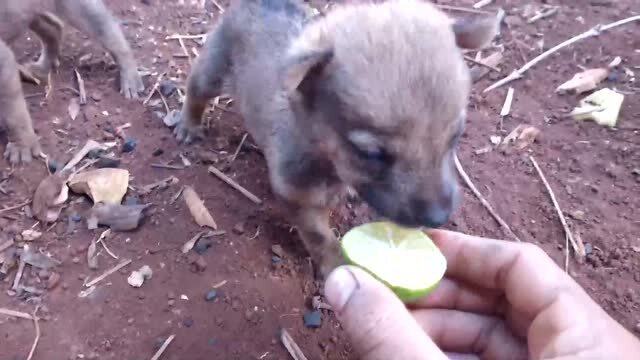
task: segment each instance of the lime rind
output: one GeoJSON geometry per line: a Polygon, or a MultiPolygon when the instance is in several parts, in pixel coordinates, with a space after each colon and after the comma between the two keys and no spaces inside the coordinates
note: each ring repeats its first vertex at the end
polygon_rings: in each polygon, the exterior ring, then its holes
{"type": "Polygon", "coordinates": [[[393,290],[399,298],[406,302],[418,299],[426,295],[434,289],[442,278],[446,270],[446,259],[428,236],[420,230],[404,228],[389,222],[377,222],[359,226],[351,230],[344,235],[341,242],[343,255],[349,263],[356,265],[366,270],[393,290]]]}

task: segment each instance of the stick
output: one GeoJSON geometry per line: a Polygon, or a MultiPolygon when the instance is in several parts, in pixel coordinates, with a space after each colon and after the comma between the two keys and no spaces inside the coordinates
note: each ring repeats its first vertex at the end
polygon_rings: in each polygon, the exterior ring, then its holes
{"type": "Polygon", "coordinates": [[[158,360],[169,345],[173,340],[175,338],[175,334],[172,334],[166,339],[158,350],[153,356],[151,359],[152,360],[158,360]]]}
{"type": "Polygon", "coordinates": [[[496,72],[500,72],[500,69],[499,69],[494,66],[485,63],[480,60],[477,60],[469,56],[465,55],[464,58],[466,60],[477,65],[479,65],[487,68],[491,70],[496,72]]]}
{"type": "Polygon", "coordinates": [[[29,320],[33,320],[33,316],[27,313],[23,312],[16,311],[4,308],[0,308],[0,314],[8,316],[16,317],[25,319],[29,320]]]}
{"type": "Polygon", "coordinates": [[[184,35],[176,34],[165,37],[165,40],[176,40],[181,38],[184,39],[199,39],[206,38],[207,36],[206,32],[201,34],[189,35],[184,35]]]}
{"type": "Polygon", "coordinates": [[[307,360],[307,358],[288,332],[285,329],[281,329],[281,340],[283,344],[288,351],[291,356],[294,360],[307,360]]]}
{"type": "Polygon", "coordinates": [[[548,9],[547,10],[538,12],[538,13],[530,18],[527,22],[529,24],[533,23],[539,20],[553,15],[559,10],[559,6],[555,6],[548,9]]]}
{"type": "Polygon", "coordinates": [[[190,64],[192,64],[192,59],[190,54],[185,46],[183,38],[178,38],[178,41],[181,48],[183,52],[187,57],[190,64]]]}
{"type": "Polygon", "coordinates": [[[184,166],[174,165],[163,164],[157,163],[152,163],[150,166],[153,168],[158,168],[176,170],[184,170],[184,166]]]}
{"type": "Polygon", "coordinates": [[[217,7],[221,14],[224,14],[225,11],[223,7],[215,0],[211,0],[213,4],[217,7]]]}
{"type": "Polygon", "coordinates": [[[74,70],[78,84],[79,90],[79,102],[82,106],[83,105],[87,103],[86,94],[85,83],[77,69],[74,69],[74,70]]]}
{"type": "Polygon", "coordinates": [[[33,318],[36,334],[33,344],[26,360],[31,360],[38,344],[40,336],[40,329],[38,321],[38,318],[36,314],[38,310],[37,306],[32,316],[33,318]]]}
{"type": "Polygon", "coordinates": [[[496,82],[482,91],[484,92],[488,92],[504,85],[508,83],[521,78],[525,72],[552,54],[563,48],[573,44],[581,40],[599,35],[603,32],[611,29],[631,22],[640,20],[640,15],[634,16],[605,25],[597,25],[589,30],[565,41],[546,51],[524,65],[520,68],[514,71],[506,77],[496,82]]]}
{"type": "Polygon", "coordinates": [[[150,100],[153,95],[157,90],[161,81],[165,74],[166,73],[162,73],[160,74],[159,74],[156,81],[154,85],[150,91],[147,97],[143,102],[143,105],[146,105],[150,100]]]}
{"type": "Polygon", "coordinates": [[[232,179],[213,166],[208,167],[208,171],[241,193],[250,200],[259,205],[263,202],[259,198],[237,183],[232,179]]]}
{"type": "Polygon", "coordinates": [[[17,291],[19,288],[20,284],[19,284],[24,271],[26,265],[25,261],[21,260],[20,259],[17,272],[12,286],[12,290],[17,291]]]}
{"type": "Polygon", "coordinates": [[[478,14],[491,14],[490,12],[477,9],[474,9],[456,6],[438,4],[436,6],[441,9],[445,10],[463,12],[478,14]]]}
{"type": "Polygon", "coordinates": [[[474,10],[475,9],[479,9],[483,7],[492,3],[494,1],[492,0],[481,0],[479,1],[473,5],[474,10]]]}
{"type": "Polygon", "coordinates": [[[110,269],[106,271],[102,274],[96,278],[84,285],[88,288],[96,284],[101,281],[105,278],[131,263],[131,259],[126,259],[110,269]]]}
{"type": "Polygon", "coordinates": [[[101,243],[106,252],[113,258],[117,260],[119,257],[114,254],[107,246],[105,240],[107,236],[111,234],[111,229],[107,229],[101,233],[97,241],[97,243],[101,243]]]}
{"type": "Polygon", "coordinates": [[[502,117],[509,115],[511,109],[514,93],[514,89],[513,87],[509,87],[505,100],[505,101],[501,110],[500,115],[502,117]]]}
{"type": "Polygon", "coordinates": [[[485,199],[477,189],[467,174],[464,170],[456,154],[454,158],[455,165],[458,172],[465,182],[466,184],[480,201],[481,203],[489,212],[499,224],[500,224],[507,234],[520,243],[521,240],[515,235],[508,225],[497,213],[492,207],[489,202],[485,199]]]}
{"type": "Polygon", "coordinates": [[[573,248],[576,253],[577,254],[582,257],[587,254],[582,253],[567,224],[566,220],[557,200],[548,182],[541,169],[536,161],[533,156],[529,156],[530,160],[534,166],[545,187],[551,199],[559,217],[562,225],[564,229],[565,233],[573,248]]]}
{"type": "Polygon", "coordinates": [[[248,135],[248,133],[245,133],[242,138],[241,141],[235,151],[233,155],[229,161],[231,164],[236,159],[248,135]]]}
{"type": "Polygon", "coordinates": [[[28,200],[22,203],[1,209],[0,210],[0,214],[4,212],[6,212],[18,209],[22,207],[31,203],[31,200],[28,200]]]}

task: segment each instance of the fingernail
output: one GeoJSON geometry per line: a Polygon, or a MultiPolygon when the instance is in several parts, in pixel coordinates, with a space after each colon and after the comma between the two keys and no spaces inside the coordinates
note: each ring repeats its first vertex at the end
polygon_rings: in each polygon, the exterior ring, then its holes
{"type": "Polygon", "coordinates": [[[348,267],[343,266],[334,270],[329,276],[325,283],[324,293],[327,300],[335,312],[341,312],[359,285],[355,276],[349,269],[348,267]]]}

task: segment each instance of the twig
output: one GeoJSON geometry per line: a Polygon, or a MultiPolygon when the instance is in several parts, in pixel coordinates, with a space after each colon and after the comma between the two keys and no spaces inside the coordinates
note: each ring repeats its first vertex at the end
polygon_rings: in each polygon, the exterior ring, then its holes
{"type": "Polygon", "coordinates": [[[242,138],[233,155],[230,159],[229,162],[230,163],[234,162],[238,155],[248,135],[248,133],[245,133],[242,138]]]}
{"type": "Polygon", "coordinates": [[[25,319],[29,320],[33,320],[33,316],[27,313],[23,312],[16,311],[4,308],[0,308],[0,314],[8,316],[16,317],[25,319]]]}
{"type": "Polygon", "coordinates": [[[205,33],[201,33],[203,34],[188,35],[184,35],[176,34],[165,37],[165,40],[176,40],[181,38],[182,39],[202,39],[207,37],[207,34],[205,33]]]}
{"type": "Polygon", "coordinates": [[[79,103],[82,105],[86,104],[87,102],[86,94],[85,83],[77,69],[74,69],[74,70],[78,84],[79,90],[79,103]]]}
{"type": "Polygon", "coordinates": [[[492,0],[481,0],[477,2],[473,5],[474,10],[475,9],[479,9],[483,7],[492,3],[494,1],[492,0]]]}
{"type": "Polygon", "coordinates": [[[38,321],[37,312],[39,308],[37,306],[32,315],[34,323],[36,334],[34,341],[27,358],[26,360],[31,360],[34,354],[40,338],[40,329],[38,321]]]}
{"type": "Polygon", "coordinates": [[[96,243],[101,243],[106,252],[113,258],[117,260],[119,257],[114,254],[107,246],[105,240],[107,236],[111,234],[111,229],[107,229],[101,233],[96,243]]]}
{"type": "Polygon", "coordinates": [[[557,200],[548,182],[541,169],[536,161],[533,156],[529,156],[530,160],[534,166],[546,189],[552,201],[560,220],[566,235],[572,246],[575,252],[581,257],[585,256],[586,254],[580,252],[580,248],[577,243],[573,236],[573,235],[568,226],[566,220],[557,200]]]}
{"type": "Polygon", "coordinates": [[[480,201],[483,206],[485,207],[498,223],[502,226],[506,233],[514,239],[519,242],[521,241],[510,228],[504,220],[500,217],[487,200],[483,197],[464,170],[456,154],[454,158],[455,165],[458,172],[465,182],[466,184],[480,201]]]}
{"type": "Polygon", "coordinates": [[[22,277],[26,264],[26,262],[21,259],[19,262],[18,269],[16,273],[12,287],[12,290],[16,291],[19,289],[20,285],[20,281],[22,277]]]}
{"type": "Polygon", "coordinates": [[[168,105],[165,96],[161,93],[163,92],[158,91],[158,93],[160,96],[162,102],[165,108],[166,113],[168,114],[170,113],[170,109],[168,105]]]}
{"type": "Polygon", "coordinates": [[[285,329],[281,329],[281,340],[283,344],[288,351],[291,356],[294,360],[307,360],[307,358],[288,332],[285,329]]]}
{"type": "Polygon", "coordinates": [[[54,87],[52,79],[52,73],[50,70],[47,77],[48,78],[48,82],[46,87],[45,90],[45,100],[48,100],[51,93],[54,87]]]}
{"type": "Polygon", "coordinates": [[[215,289],[219,288],[223,286],[227,283],[227,280],[223,280],[213,285],[212,288],[215,289]]]}
{"type": "Polygon", "coordinates": [[[96,284],[101,281],[105,278],[131,263],[131,259],[126,259],[121,262],[91,281],[85,284],[85,287],[89,288],[90,287],[96,284]]]}
{"type": "Polygon", "coordinates": [[[211,0],[214,5],[219,10],[221,14],[224,14],[225,11],[223,7],[215,0],[211,0]]]}
{"type": "Polygon", "coordinates": [[[156,163],[152,163],[150,166],[153,168],[158,168],[176,170],[183,170],[184,168],[184,166],[176,165],[172,165],[156,163]]]}
{"type": "Polygon", "coordinates": [[[18,209],[22,207],[31,203],[31,200],[27,200],[27,201],[8,207],[0,209],[0,214],[4,212],[6,212],[18,209]]]}
{"type": "Polygon", "coordinates": [[[491,70],[496,72],[500,72],[500,69],[496,68],[496,67],[489,64],[485,63],[480,60],[476,60],[476,59],[466,55],[464,57],[465,61],[466,60],[477,65],[479,65],[487,68],[491,70]]]}
{"type": "Polygon", "coordinates": [[[591,37],[600,35],[603,32],[611,29],[631,22],[640,20],[640,15],[634,16],[605,25],[597,25],[585,32],[567,40],[546,51],[524,65],[520,68],[514,71],[506,77],[496,82],[482,91],[484,92],[488,92],[515,80],[520,79],[525,72],[552,54],[563,48],[573,44],[581,40],[591,37]]]}
{"type": "Polygon", "coordinates": [[[509,87],[505,100],[505,101],[501,110],[500,115],[502,117],[509,115],[511,108],[514,95],[514,89],[513,87],[509,87]]]}
{"type": "Polygon", "coordinates": [[[438,4],[436,6],[441,9],[446,10],[452,11],[463,12],[478,14],[491,14],[490,12],[482,10],[455,6],[438,4]]]}
{"type": "Polygon", "coordinates": [[[158,360],[169,345],[173,340],[175,338],[175,334],[172,334],[165,340],[161,346],[153,356],[151,359],[152,360],[158,360]]]}
{"type": "Polygon", "coordinates": [[[237,183],[232,179],[213,166],[208,167],[208,171],[241,193],[250,200],[258,205],[263,202],[259,198],[237,183]]]}
{"type": "Polygon", "coordinates": [[[165,74],[166,73],[162,73],[160,74],[159,74],[156,81],[154,85],[150,91],[147,97],[143,102],[143,105],[146,105],[150,100],[153,95],[158,89],[160,83],[165,74]]]}
{"type": "Polygon", "coordinates": [[[539,20],[553,15],[559,10],[559,6],[555,6],[543,11],[539,11],[538,13],[527,20],[527,23],[530,24],[535,22],[539,20]]]}
{"type": "Polygon", "coordinates": [[[183,38],[179,38],[177,39],[181,48],[183,52],[187,57],[190,64],[192,64],[192,60],[191,56],[184,43],[184,42],[183,38]]]}
{"type": "Polygon", "coordinates": [[[184,190],[184,186],[182,186],[172,197],[170,200],[169,204],[174,204],[182,194],[182,193],[184,190]]]}

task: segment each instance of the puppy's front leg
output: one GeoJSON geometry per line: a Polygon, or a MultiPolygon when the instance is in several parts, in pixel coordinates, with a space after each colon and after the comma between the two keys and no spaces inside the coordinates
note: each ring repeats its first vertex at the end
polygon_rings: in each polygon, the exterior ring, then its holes
{"type": "Polygon", "coordinates": [[[32,121],[25,102],[18,70],[18,65],[15,60],[13,53],[4,42],[0,39],[0,125],[6,125],[9,140],[4,155],[13,164],[19,163],[20,161],[27,162],[31,161],[33,156],[40,155],[41,150],[38,139],[32,127],[32,121]]]}
{"type": "Polygon", "coordinates": [[[137,65],[131,49],[117,21],[112,15],[101,0],[56,0],[56,12],[74,27],[96,38],[111,54],[115,59],[120,69],[120,89],[122,94],[127,98],[138,98],[138,93],[144,90],[144,85],[141,77],[138,72],[137,65]]]}
{"type": "Polygon", "coordinates": [[[62,38],[63,25],[60,19],[50,13],[46,12],[37,14],[29,26],[32,31],[37,34],[40,39],[42,45],[41,49],[41,53],[37,61],[29,63],[25,65],[29,72],[41,81],[46,82],[50,71],[58,67],[59,65],[60,45],[62,38]]]}

